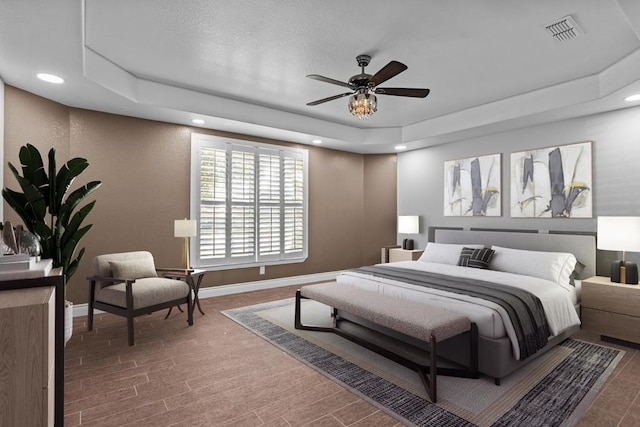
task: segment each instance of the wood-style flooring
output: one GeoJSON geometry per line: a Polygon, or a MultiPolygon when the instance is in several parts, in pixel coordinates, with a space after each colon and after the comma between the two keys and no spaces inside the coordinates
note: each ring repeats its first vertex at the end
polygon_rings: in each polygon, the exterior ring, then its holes
{"type": "MultiPolygon", "coordinates": [[[[186,325],[186,315],[174,309],[169,319],[164,321],[165,311],[137,318],[135,324],[136,346],[127,346],[125,319],[108,314],[95,315],[93,332],[86,332],[86,317],[74,318],[74,335],[65,348],[65,426],[279,426],[400,426],[397,421],[219,313],[228,309],[291,297],[296,293],[293,286],[200,300],[205,316],[195,311],[193,328],[186,325]]],[[[622,346],[626,351],[625,357],[579,423],[583,426],[640,426],[640,353],[622,346]]],[[[598,337],[583,330],[577,338],[599,343],[598,337]]]]}

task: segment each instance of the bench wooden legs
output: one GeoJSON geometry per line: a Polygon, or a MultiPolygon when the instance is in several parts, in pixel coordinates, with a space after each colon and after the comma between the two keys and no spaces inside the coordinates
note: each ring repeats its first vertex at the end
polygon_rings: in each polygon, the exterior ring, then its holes
{"type": "Polygon", "coordinates": [[[337,310],[333,307],[333,327],[327,327],[307,325],[303,325],[301,321],[301,299],[307,299],[302,296],[300,290],[296,290],[295,307],[295,314],[294,325],[296,329],[303,330],[308,330],[326,332],[334,332],[336,326],[336,322],[337,310]]]}
{"type": "Polygon", "coordinates": [[[478,363],[478,332],[476,323],[471,323],[471,330],[467,332],[469,336],[469,364],[468,368],[437,367],[437,343],[435,337],[431,336],[429,344],[429,365],[422,365],[415,362],[377,345],[339,329],[336,322],[337,310],[333,308],[333,327],[304,325],[301,320],[301,300],[305,298],[298,289],[295,300],[295,317],[294,321],[296,329],[335,333],[383,356],[418,372],[422,382],[429,396],[434,404],[437,400],[437,375],[453,376],[467,378],[479,378],[478,363]]]}

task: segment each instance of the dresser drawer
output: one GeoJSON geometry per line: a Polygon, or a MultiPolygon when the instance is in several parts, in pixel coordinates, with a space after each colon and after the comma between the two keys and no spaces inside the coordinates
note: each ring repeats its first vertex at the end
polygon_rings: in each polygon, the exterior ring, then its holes
{"type": "Polygon", "coordinates": [[[583,281],[582,286],[582,298],[581,305],[584,307],[616,313],[631,316],[640,317],[640,288],[636,285],[632,285],[592,282],[590,278],[589,281],[583,281]]]}
{"type": "Polygon", "coordinates": [[[581,310],[582,318],[582,328],[593,331],[603,335],[640,344],[640,318],[616,313],[588,308],[583,306],[581,310]]]}

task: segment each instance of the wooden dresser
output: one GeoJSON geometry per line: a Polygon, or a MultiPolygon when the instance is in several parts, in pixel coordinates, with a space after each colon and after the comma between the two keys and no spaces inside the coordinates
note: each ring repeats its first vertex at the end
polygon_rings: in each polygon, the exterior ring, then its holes
{"type": "Polygon", "coordinates": [[[610,338],[640,344],[640,286],[616,283],[611,282],[609,277],[596,276],[582,281],[581,319],[583,328],[591,330],[601,334],[604,340],[610,338]]]}
{"type": "Polygon", "coordinates": [[[13,426],[54,426],[54,416],[55,386],[54,380],[55,352],[55,287],[48,286],[35,288],[0,291],[0,365],[0,425],[13,426]]]}
{"type": "Polygon", "coordinates": [[[64,286],[65,282],[60,269],[53,269],[46,277],[0,280],[0,426],[51,426],[62,427],[64,423],[64,286]]]}

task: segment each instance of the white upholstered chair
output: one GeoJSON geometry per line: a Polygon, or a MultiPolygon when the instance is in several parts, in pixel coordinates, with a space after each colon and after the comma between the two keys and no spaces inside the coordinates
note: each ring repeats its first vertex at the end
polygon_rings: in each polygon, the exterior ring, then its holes
{"type": "Polygon", "coordinates": [[[130,346],[134,345],[134,331],[133,326],[135,317],[182,304],[187,304],[188,325],[193,325],[192,296],[189,285],[182,281],[158,276],[152,254],[145,251],[109,254],[96,256],[93,260],[93,271],[94,275],[87,278],[90,282],[89,294],[88,331],[93,330],[93,310],[98,309],[127,318],[128,342],[130,346]]]}

